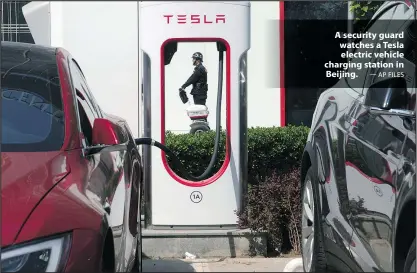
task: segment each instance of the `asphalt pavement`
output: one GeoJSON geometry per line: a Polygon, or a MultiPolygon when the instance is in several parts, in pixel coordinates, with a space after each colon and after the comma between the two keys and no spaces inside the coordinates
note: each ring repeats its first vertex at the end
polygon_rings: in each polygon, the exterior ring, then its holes
{"type": "Polygon", "coordinates": [[[148,260],[150,259],[143,260],[143,271],[146,272],[303,272],[301,265],[301,260],[298,258],[225,258],[221,259],[198,259],[156,260],[148,260]]]}

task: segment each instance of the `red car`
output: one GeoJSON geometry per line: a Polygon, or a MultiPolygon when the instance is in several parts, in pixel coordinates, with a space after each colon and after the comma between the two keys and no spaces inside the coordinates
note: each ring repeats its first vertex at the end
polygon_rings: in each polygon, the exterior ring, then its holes
{"type": "Polygon", "coordinates": [[[142,184],[142,171],[141,158],[129,128],[124,119],[104,113],[98,105],[89,89],[82,71],[75,60],[64,49],[9,42],[1,42],[2,137],[1,142],[1,253],[1,271],[6,272],[90,272],[141,271],[141,253],[140,204],[142,184]]]}

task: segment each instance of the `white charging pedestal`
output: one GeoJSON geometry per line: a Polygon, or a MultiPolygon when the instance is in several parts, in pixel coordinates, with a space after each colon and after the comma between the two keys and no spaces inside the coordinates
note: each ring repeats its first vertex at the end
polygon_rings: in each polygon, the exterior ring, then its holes
{"type": "MultiPolygon", "coordinates": [[[[242,208],[242,195],[247,187],[246,174],[247,170],[246,115],[246,54],[250,46],[250,2],[206,2],[141,2],[139,17],[140,36],[139,38],[143,64],[142,69],[144,108],[144,135],[165,143],[165,121],[168,114],[165,107],[173,101],[166,100],[167,92],[175,92],[179,86],[166,86],[165,63],[170,56],[164,54],[166,47],[175,47],[174,43],[191,42],[222,42],[226,48],[224,56],[224,88],[226,111],[226,133],[229,140],[223,165],[216,174],[202,181],[195,182],[186,180],[175,174],[167,163],[164,153],[154,148],[143,147],[143,153],[145,169],[146,197],[147,210],[145,220],[148,227],[156,228],[205,227],[236,226],[237,220],[236,211],[242,208]]],[[[209,96],[217,96],[216,85],[210,87],[209,96]]],[[[191,51],[189,59],[184,60],[184,67],[191,67],[191,51]]],[[[210,114],[215,115],[216,109],[210,108],[210,114]]],[[[210,73],[218,73],[212,69],[210,73]]],[[[216,128],[213,123],[210,128],[216,128]]]]}

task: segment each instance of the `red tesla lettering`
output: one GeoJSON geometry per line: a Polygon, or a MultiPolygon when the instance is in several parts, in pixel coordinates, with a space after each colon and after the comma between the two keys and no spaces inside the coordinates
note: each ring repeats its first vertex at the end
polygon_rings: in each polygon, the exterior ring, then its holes
{"type": "Polygon", "coordinates": [[[171,18],[175,16],[177,20],[176,21],[177,24],[214,24],[225,24],[226,22],[226,15],[222,14],[218,14],[214,16],[208,15],[193,14],[189,15],[163,15],[164,18],[166,18],[166,23],[169,24],[172,22],[171,18]]]}
{"type": "Polygon", "coordinates": [[[174,15],[163,15],[167,20],[167,24],[170,24],[170,18],[174,17],[172,16],[174,15]]]}
{"type": "Polygon", "coordinates": [[[192,15],[191,16],[191,23],[194,24],[199,24],[200,22],[200,15],[194,15],[196,14],[192,15]]]}
{"type": "Polygon", "coordinates": [[[221,22],[226,23],[226,20],[225,15],[216,15],[216,24],[217,24],[221,22]]]}
{"type": "Polygon", "coordinates": [[[186,15],[177,15],[177,20],[178,24],[184,24],[188,23],[186,21],[186,15]]]}
{"type": "Polygon", "coordinates": [[[207,17],[208,16],[204,15],[204,24],[210,24],[214,22],[211,21],[207,21],[207,17]]]}

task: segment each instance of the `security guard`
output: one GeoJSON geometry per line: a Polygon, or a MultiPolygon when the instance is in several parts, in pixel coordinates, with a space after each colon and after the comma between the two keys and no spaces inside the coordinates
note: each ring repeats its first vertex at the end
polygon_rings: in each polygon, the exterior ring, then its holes
{"type": "Polygon", "coordinates": [[[206,105],[208,87],[207,82],[207,72],[206,68],[202,65],[203,59],[203,55],[199,52],[195,52],[192,56],[193,65],[195,66],[193,74],[189,78],[181,87],[179,90],[180,91],[180,95],[185,93],[185,88],[192,84],[192,89],[190,94],[193,96],[194,104],[199,105],[206,105]]]}

